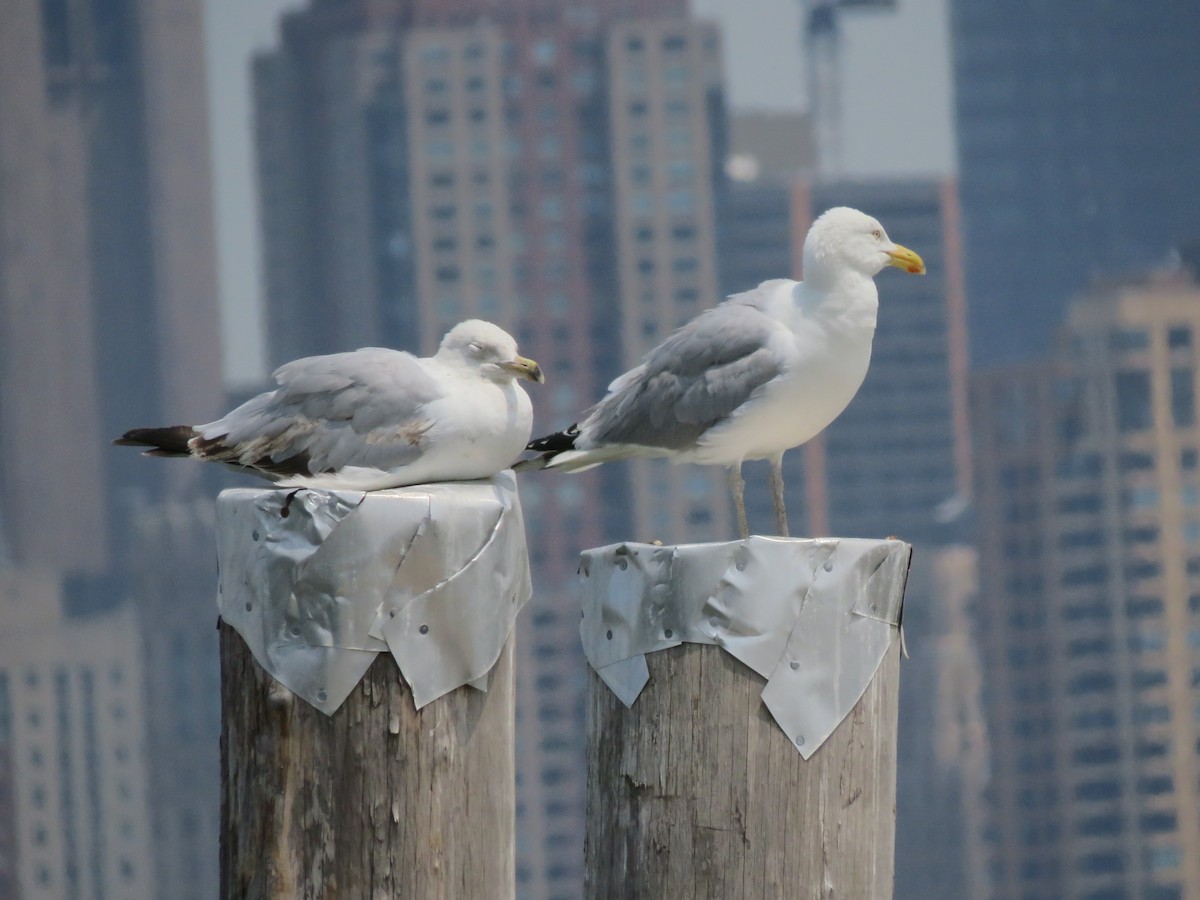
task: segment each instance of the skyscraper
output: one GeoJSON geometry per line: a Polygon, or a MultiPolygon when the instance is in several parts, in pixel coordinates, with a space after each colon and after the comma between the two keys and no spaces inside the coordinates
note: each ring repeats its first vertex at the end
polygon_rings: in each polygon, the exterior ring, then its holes
{"type": "Polygon", "coordinates": [[[94,575],[105,573],[123,550],[119,511],[127,490],[183,483],[188,473],[147,467],[133,455],[106,447],[110,439],[133,425],[179,415],[182,421],[202,421],[216,413],[221,395],[200,0],[162,0],[141,4],[16,0],[0,10],[0,117],[9,125],[0,131],[0,447],[9,463],[0,474],[0,527],[12,562],[94,575]]]}
{"type": "MultiPolygon", "coordinates": [[[[168,565],[137,541],[129,511],[140,502],[188,493],[198,473],[189,467],[155,466],[108,443],[128,427],[167,421],[205,421],[216,416],[222,397],[200,0],[152,0],[136,3],[15,0],[0,7],[0,292],[0,454],[0,553],[3,715],[8,768],[0,777],[0,895],[6,875],[20,896],[150,897],[178,883],[160,885],[155,869],[157,832],[147,825],[149,813],[175,797],[147,789],[165,758],[144,754],[147,735],[142,678],[159,685],[190,674],[188,660],[165,659],[143,668],[129,573],[133,563],[168,565]]],[[[190,772],[217,772],[216,732],[210,723],[187,757],[190,772]]],[[[211,590],[194,579],[170,600],[205,610],[205,636],[211,636],[211,590]]],[[[197,846],[215,846],[215,827],[196,835],[197,846]]],[[[197,564],[211,573],[211,556],[197,564]]],[[[214,855],[203,861],[215,873],[214,855]]]]}
{"type": "Polygon", "coordinates": [[[1193,164],[1194,148],[1200,144],[1200,107],[1191,100],[1200,93],[1200,56],[1195,51],[1195,36],[1200,30],[1200,6],[1189,0],[1167,0],[1147,5],[1098,1],[1085,7],[1028,0],[1003,6],[984,0],[951,0],[959,175],[963,211],[966,282],[971,304],[972,365],[981,366],[1030,358],[1045,351],[1063,315],[1066,300],[1095,275],[1128,273],[1165,259],[1175,243],[1200,233],[1200,209],[1192,200],[1200,191],[1200,169],[1193,164]]]}
{"type": "Polygon", "coordinates": [[[971,385],[978,454],[975,463],[981,587],[977,626],[985,661],[987,712],[992,751],[989,870],[995,896],[1193,896],[1200,890],[1200,794],[1196,716],[1200,631],[1200,489],[1195,404],[1200,322],[1200,286],[1180,272],[1097,283],[1073,302],[1055,357],[979,374],[971,385]]]}
{"type": "Polygon", "coordinates": [[[89,620],[72,619],[65,614],[61,583],[52,572],[0,570],[0,613],[6,626],[0,633],[0,788],[0,885],[8,897],[45,898],[74,896],[148,898],[156,895],[147,787],[147,761],[141,741],[143,727],[142,684],[134,613],[128,608],[89,620]]]}

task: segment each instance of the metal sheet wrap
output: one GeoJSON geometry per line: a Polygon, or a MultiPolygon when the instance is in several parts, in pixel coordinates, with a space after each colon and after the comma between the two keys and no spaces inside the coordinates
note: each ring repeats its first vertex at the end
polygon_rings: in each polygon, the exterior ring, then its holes
{"type": "Polygon", "coordinates": [[[912,546],[898,540],[838,539],[788,539],[753,536],[745,541],[672,546],[625,543],[584,551],[580,567],[583,618],[580,627],[584,651],[592,667],[627,706],[631,706],[649,678],[645,654],[687,642],[718,645],[768,680],[761,696],[774,718],[806,760],[821,746],[866,690],[892,640],[897,638],[912,546]]]}
{"type": "Polygon", "coordinates": [[[375,492],[304,490],[266,490],[238,489],[222,491],[217,500],[219,581],[218,606],[222,618],[241,635],[262,667],[289,689],[328,715],[339,708],[380,651],[391,651],[412,691],[417,708],[466,683],[486,690],[486,678],[508,638],[517,615],[532,594],[524,528],[514,475],[504,471],[490,480],[426,485],[375,492]]]}

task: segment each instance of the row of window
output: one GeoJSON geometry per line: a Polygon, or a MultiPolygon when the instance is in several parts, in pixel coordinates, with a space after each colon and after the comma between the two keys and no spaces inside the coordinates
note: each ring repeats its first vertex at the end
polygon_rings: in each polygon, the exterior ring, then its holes
{"type": "MultiPolygon", "coordinates": [[[[1108,343],[1110,349],[1119,352],[1134,352],[1149,349],[1151,342],[1151,333],[1144,329],[1116,329],[1109,334],[1108,343]]],[[[1187,325],[1171,325],[1166,330],[1166,342],[1169,349],[1185,349],[1193,346],[1193,336],[1191,327],[1187,325]]]]}

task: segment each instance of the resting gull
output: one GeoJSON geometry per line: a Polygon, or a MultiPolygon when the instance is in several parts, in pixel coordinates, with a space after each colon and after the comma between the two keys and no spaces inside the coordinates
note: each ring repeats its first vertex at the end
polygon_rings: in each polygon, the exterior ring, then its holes
{"type": "Polygon", "coordinates": [[[250,399],[219,420],[205,425],[132,429],[114,443],[147,447],[150,455],[187,456],[224,463],[263,476],[285,486],[369,491],[422,483],[490,477],[512,464],[528,442],[532,426],[531,403],[516,378],[545,381],[537,363],[518,354],[515,340],[498,326],[479,320],[467,320],[446,333],[435,356],[422,359],[406,352],[378,347],[301,359],[281,366],[273,376],[279,387],[250,399]]]}
{"type": "Polygon", "coordinates": [[[748,537],[741,470],[744,460],[767,459],[771,465],[771,484],[779,534],[788,535],[782,473],[782,454],[819,434],[844,410],[862,384],[868,367],[879,302],[873,277],[889,264],[920,275],[926,267],[918,254],[891,241],[878,220],[852,208],[829,209],[812,224],[803,246],[804,281],[769,280],[700,314],[647,354],[642,364],[613,380],[605,397],[567,430],[534,440],[527,447],[542,455],[518,464],[517,469],[552,468],[576,472],[611,460],[652,457],[727,467],[741,536],[748,537]]]}

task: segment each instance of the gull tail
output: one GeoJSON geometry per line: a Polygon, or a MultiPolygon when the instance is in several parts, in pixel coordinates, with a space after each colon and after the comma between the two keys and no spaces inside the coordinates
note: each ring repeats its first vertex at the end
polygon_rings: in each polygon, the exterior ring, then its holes
{"type": "Polygon", "coordinates": [[[144,451],[147,455],[174,457],[191,456],[192,452],[189,446],[189,441],[198,434],[192,426],[170,426],[166,427],[142,428],[131,429],[112,442],[117,445],[142,447],[149,448],[144,451]]]}
{"type": "Polygon", "coordinates": [[[537,452],[539,456],[518,462],[513,468],[517,471],[533,471],[550,468],[568,472],[581,472],[609,461],[662,454],[651,449],[622,444],[614,444],[584,449],[575,446],[580,433],[577,424],[561,432],[554,433],[531,441],[525,449],[537,452]]]}

